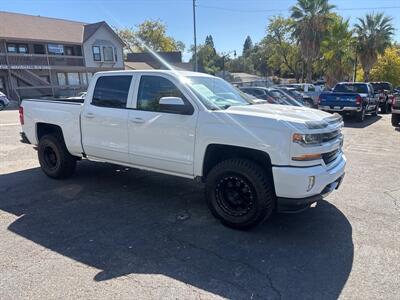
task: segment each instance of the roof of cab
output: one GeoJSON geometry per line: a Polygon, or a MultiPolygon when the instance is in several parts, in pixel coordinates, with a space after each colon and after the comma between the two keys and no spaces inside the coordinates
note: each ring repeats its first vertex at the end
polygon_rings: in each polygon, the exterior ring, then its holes
{"type": "Polygon", "coordinates": [[[155,73],[172,75],[174,76],[178,75],[187,77],[188,76],[193,76],[210,77],[214,77],[214,76],[204,73],[188,71],[165,70],[119,70],[117,71],[104,71],[96,73],[97,74],[101,75],[112,74],[134,74],[138,73],[143,74],[153,74],[155,73]]]}

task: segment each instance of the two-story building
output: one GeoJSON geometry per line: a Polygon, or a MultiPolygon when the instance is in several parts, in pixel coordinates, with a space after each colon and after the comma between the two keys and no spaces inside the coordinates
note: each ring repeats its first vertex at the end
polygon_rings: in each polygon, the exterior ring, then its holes
{"type": "Polygon", "coordinates": [[[50,96],[54,97],[75,95],[79,92],[86,90],[92,75],[96,72],[100,71],[124,69],[123,52],[124,43],[105,21],[90,24],[79,22],[59,19],[6,12],[0,12],[0,91],[4,92],[10,99],[20,100],[24,98],[50,96]]]}

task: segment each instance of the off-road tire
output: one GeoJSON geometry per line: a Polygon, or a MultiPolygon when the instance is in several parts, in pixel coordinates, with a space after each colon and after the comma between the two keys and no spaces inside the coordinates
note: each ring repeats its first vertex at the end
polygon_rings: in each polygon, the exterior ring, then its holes
{"type": "Polygon", "coordinates": [[[392,126],[394,127],[398,127],[400,122],[400,114],[396,114],[392,113],[391,120],[392,126]]]}
{"type": "Polygon", "coordinates": [[[45,174],[49,177],[56,179],[63,179],[69,177],[74,173],[76,166],[77,159],[69,153],[61,136],[56,135],[48,134],[50,135],[45,135],[40,139],[38,147],[38,157],[41,168],[45,174]]]}
{"type": "MultiPolygon", "coordinates": [[[[207,203],[213,215],[226,226],[236,229],[244,230],[249,229],[263,222],[271,215],[274,210],[276,202],[276,198],[274,190],[272,177],[267,170],[265,170],[251,160],[243,159],[230,159],[220,162],[208,173],[206,180],[206,186],[205,190],[207,203]],[[245,208],[246,212],[242,215],[233,215],[227,212],[227,209],[223,202],[227,203],[229,197],[220,196],[225,194],[222,190],[227,190],[220,187],[228,180],[235,180],[232,182],[244,182],[248,187],[250,198],[250,204],[245,208]],[[223,198],[226,200],[221,200],[223,198]]],[[[229,186],[229,182],[226,184],[229,186]]]]}

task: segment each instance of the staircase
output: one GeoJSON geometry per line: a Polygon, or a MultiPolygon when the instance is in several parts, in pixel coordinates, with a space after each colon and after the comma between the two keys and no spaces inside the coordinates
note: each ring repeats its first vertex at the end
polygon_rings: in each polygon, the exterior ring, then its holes
{"type": "Polygon", "coordinates": [[[45,80],[41,78],[33,72],[29,70],[25,69],[16,69],[11,71],[11,75],[19,79],[29,86],[36,87],[38,87],[34,89],[45,95],[48,94],[50,83],[45,80]]]}

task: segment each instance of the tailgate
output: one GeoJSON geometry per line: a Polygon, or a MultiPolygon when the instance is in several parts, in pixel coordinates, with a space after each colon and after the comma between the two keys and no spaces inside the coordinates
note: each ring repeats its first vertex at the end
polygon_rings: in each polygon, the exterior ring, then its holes
{"type": "Polygon", "coordinates": [[[320,96],[320,105],[323,106],[331,106],[329,107],[333,108],[336,106],[343,108],[344,107],[356,107],[356,97],[360,95],[359,94],[351,93],[339,93],[333,92],[335,93],[322,93],[320,96]]]}

